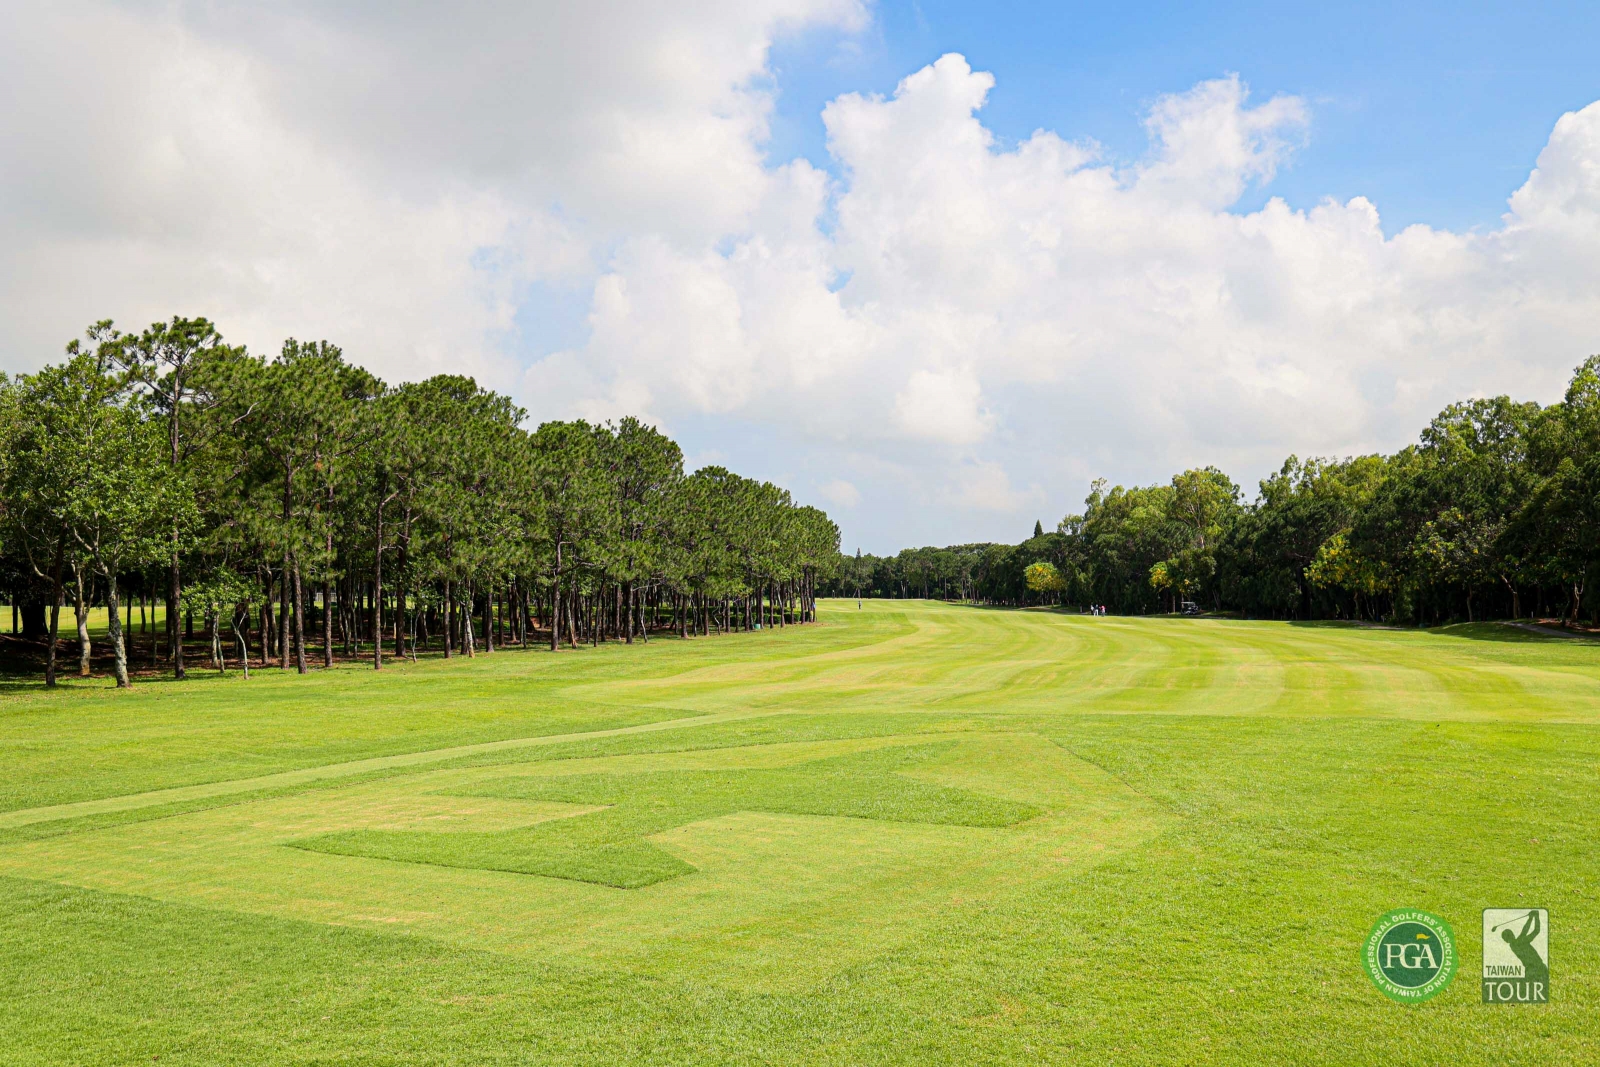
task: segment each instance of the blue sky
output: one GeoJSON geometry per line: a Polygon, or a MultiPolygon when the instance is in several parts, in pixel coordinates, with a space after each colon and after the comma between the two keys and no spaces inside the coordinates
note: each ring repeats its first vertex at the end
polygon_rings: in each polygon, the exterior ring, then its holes
{"type": "MultiPolygon", "coordinates": [[[[1072,140],[1093,139],[1120,163],[1138,160],[1150,145],[1142,120],[1153,99],[1223,74],[1237,73],[1251,89],[1253,104],[1283,93],[1302,98],[1312,115],[1304,141],[1268,186],[1252,189],[1230,210],[1255,211],[1272,195],[1303,211],[1324,200],[1364,196],[1376,205],[1388,236],[1415,222],[1460,233],[1499,227],[1508,196],[1523,183],[1558,117],[1600,99],[1600,4],[1364,3],[1301,5],[1278,3],[1067,3],[882,0],[869,31],[844,38],[821,32],[779,40],[773,54],[777,106],[768,157],[775,162],[799,156],[837,175],[839,169],[826,148],[821,112],[826,102],[846,92],[889,94],[907,73],[952,50],[997,79],[980,117],[1007,148],[1042,128],[1072,140]]],[[[1136,459],[1123,462],[1102,452],[1103,472],[1115,480],[1158,480],[1162,473],[1136,459]]],[[[875,548],[890,548],[904,524],[876,515],[856,527],[875,548]]],[[[1077,485],[1038,509],[1048,525],[1077,503],[1077,485]]],[[[929,539],[960,536],[959,518],[928,515],[929,539]]],[[[1247,485],[1264,471],[1233,471],[1247,485]]]]}
{"type": "MultiPolygon", "coordinates": [[[[773,58],[779,97],[770,154],[775,161],[800,156],[831,169],[819,113],[827,101],[845,92],[891,93],[900,78],[947,52],[958,52],[997,79],[982,119],[1001,137],[1016,140],[1044,127],[1069,139],[1094,138],[1121,160],[1139,158],[1148,143],[1140,118],[1152,99],[1227,73],[1238,73],[1259,101],[1280,93],[1301,96],[1313,107],[1309,138],[1269,189],[1295,207],[1308,208],[1325,197],[1366,196],[1379,206],[1387,233],[1418,221],[1459,231],[1498,223],[1508,195],[1522,183],[1557,117],[1600,98],[1600,4],[1366,3],[1321,4],[1221,3],[1208,4],[971,2],[881,0],[872,28],[845,41],[823,31],[778,41],[773,58]]],[[[1269,193],[1258,191],[1238,206],[1254,210],[1269,193]]]]}

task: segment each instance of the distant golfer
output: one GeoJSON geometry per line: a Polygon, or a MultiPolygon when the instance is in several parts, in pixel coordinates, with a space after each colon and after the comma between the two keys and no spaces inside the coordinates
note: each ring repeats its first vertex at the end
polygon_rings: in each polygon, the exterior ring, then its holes
{"type": "Polygon", "coordinates": [[[1515,937],[1510,929],[1502,930],[1501,936],[1524,966],[1524,980],[1548,983],[1548,965],[1540,956],[1533,944],[1541,930],[1539,914],[1536,910],[1529,913],[1520,933],[1515,937]]]}

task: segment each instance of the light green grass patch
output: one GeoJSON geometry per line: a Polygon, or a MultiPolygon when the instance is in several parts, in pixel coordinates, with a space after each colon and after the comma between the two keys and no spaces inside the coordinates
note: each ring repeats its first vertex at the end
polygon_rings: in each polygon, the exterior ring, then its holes
{"type": "Polygon", "coordinates": [[[639,771],[540,778],[524,776],[491,780],[462,791],[465,796],[558,802],[595,808],[593,813],[554,824],[484,832],[454,833],[365,830],[332,834],[293,842],[296,847],[333,854],[556,877],[633,889],[692,872],[695,868],[642,839],[693,822],[738,812],[847,817],[885,821],[985,827],[1009,826],[1039,813],[1034,806],[904,777],[894,773],[926,761],[948,746],[880,749],[853,756],[826,758],[779,769],[639,771]]]}
{"type": "Polygon", "coordinates": [[[986,900],[1076,864],[1093,864],[1156,831],[1156,808],[1127,788],[1038,735],[966,734],[932,746],[867,740],[554,762],[521,766],[436,771],[41,841],[0,854],[0,870],[79,885],[300,918],[410,930],[469,946],[525,954],[602,958],[661,975],[703,970],[779,988],[814,980],[908,936],[938,916],[940,899],[986,900]],[[641,853],[681,878],[620,893],[641,853]],[[496,848],[514,849],[519,862],[546,877],[495,870],[496,848]],[[1036,804],[970,791],[967,784],[1039,800],[1036,804]],[[754,938],[766,947],[756,958],[740,956],[754,938]],[[857,935],[863,924],[883,933],[863,943],[857,935]]]}

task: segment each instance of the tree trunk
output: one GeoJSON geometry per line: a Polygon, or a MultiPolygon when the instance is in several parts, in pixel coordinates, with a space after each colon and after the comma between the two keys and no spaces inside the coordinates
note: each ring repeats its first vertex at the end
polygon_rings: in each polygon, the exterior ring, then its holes
{"type": "Polygon", "coordinates": [[[154,591],[151,590],[148,597],[150,613],[151,654],[150,666],[153,671],[160,668],[159,638],[160,632],[156,622],[154,610],[155,606],[154,591]]]}
{"type": "Polygon", "coordinates": [[[91,672],[91,646],[88,629],[88,606],[85,600],[85,585],[82,567],[75,565],[74,569],[76,589],[75,610],[75,617],[79,648],[79,677],[89,677],[91,672]]]}
{"type": "Polygon", "coordinates": [[[396,592],[395,619],[395,656],[402,659],[406,656],[405,645],[407,632],[410,626],[411,613],[409,612],[408,595],[404,583],[405,568],[402,563],[402,583],[396,592]]]}
{"type": "Polygon", "coordinates": [[[518,589],[519,613],[518,628],[521,646],[524,651],[528,648],[529,640],[530,607],[528,591],[526,585],[519,578],[518,589]]]}
{"type": "Polygon", "coordinates": [[[551,599],[552,616],[551,621],[551,652],[559,651],[560,645],[560,615],[561,593],[560,587],[561,567],[561,544],[558,539],[555,546],[555,565],[553,571],[553,577],[551,599]]]}
{"type": "Polygon", "coordinates": [[[209,609],[203,616],[203,627],[208,638],[212,669],[223,669],[220,665],[221,661],[219,640],[217,636],[219,632],[219,620],[214,622],[217,617],[209,609]]]}
{"type": "Polygon", "coordinates": [[[322,628],[323,658],[325,668],[331,668],[333,664],[333,644],[331,611],[332,605],[330,573],[334,557],[333,532],[331,521],[334,499],[331,483],[326,490],[328,520],[325,520],[325,559],[323,563],[324,571],[322,581],[322,628]]]}
{"type": "MultiPolygon", "coordinates": [[[[170,558],[167,625],[169,637],[169,647],[175,678],[182,680],[185,676],[183,635],[177,620],[181,602],[181,582],[179,552],[179,532],[175,524],[172,535],[172,549],[170,558]]],[[[175,439],[174,444],[174,468],[177,464],[175,439]]],[[[176,412],[173,419],[176,423],[176,412]]]]}
{"type": "Polygon", "coordinates": [[[240,630],[239,621],[240,615],[236,612],[232,617],[232,625],[240,650],[240,661],[244,676],[248,681],[249,675],[249,651],[246,633],[248,628],[248,614],[244,615],[246,626],[244,630],[240,630]]]}
{"type": "Polygon", "coordinates": [[[383,505],[380,500],[376,513],[374,571],[373,584],[372,619],[373,641],[373,664],[375,670],[381,670],[383,650],[382,609],[382,563],[383,541],[383,505]]]}
{"type": "Polygon", "coordinates": [[[56,685],[57,644],[59,629],[59,617],[63,599],[62,572],[64,562],[65,534],[59,538],[51,576],[51,608],[49,630],[47,637],[48,644],[46,670],[46,686],[53,689],[56,685]]]}
{"type": "Polygon", "coordinates": [[[1500,575],[1502,581],[1511,593],[1512,601],[1512,619],[1521,619],[1520,598],[1519,589],[1507,579],[1505,575],[1500,575]]]}
{"type": "Polygon", "coordinates": [[[354,627],[355,595],[355,577],[351,575],[346,577],[341,586],[338,596],[338,617],[343,645],[347,656],[353,656],[355,639],[354,627]]]}
{"type": "MultiPolygon", "coordinates": [[[[325,572],[321,586],[322,614],[322,635],[323,657],[325,668],[331,668],[333,664],[332,605],[331,584],[325,572]]],[[[331,547],[329,557],[331,561],[331,547]]]]}
{"type": "Polygon", "coordinates": [[[307,673],[305,642],[304,613],[305,604],[298,560],[294,560],[292,572],[294,607],[294,634],[297,672],[302,675],[307,673]]]}
{"type": "Polygon", "coordinates": [[[264,670],[267,665],[269,656],[271,652],[272,636],[275,628],[271,605],[273,590],[273,581],[268,577],[265,586],[265,591],[260,616],[262,639],[262,656],[261,665],[264,670]]]}
{"type": "Polygon", "coordinates": [[[483,607],[483,622],[485,653],[493,653],[495,649],[494,620],[494,606],[496,595],[492,583],[486,592],[483,607]]]}
{"type": "Polygon", "coordinates": [[[114,670],[116,688],[129,688],[129,680],[125,639],[120,618],[120,609],[115,571],[109,567],[106,571],[107,583],[108,635],[114,658],[114,670]]]}
{"type": "Polygon", "coordinates": [[[290,665],[289,659],[290,641],[290,617],[292,598],[292,593],[290,577],[291,563],[287,549],[284,558],[284,567],[279,580],[278,659],[280,669],[287,671],[290,665]]]}

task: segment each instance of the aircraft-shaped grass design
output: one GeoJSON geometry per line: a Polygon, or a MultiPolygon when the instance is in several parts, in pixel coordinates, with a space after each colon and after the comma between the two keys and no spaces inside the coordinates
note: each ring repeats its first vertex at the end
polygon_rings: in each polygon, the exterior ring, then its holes
{"type": "Polygon", "coordinates": [[[1039,813],[1033,806],[924,782],[896,773],[931,759],[949,744],[892,747],[772,769],[728,770],[679,770],[504,778],[449,791],[449,795],[608,805],[602,810],[499,832],[452,832],[359,830],[329,834],[290,843],[293,847],[331,854],[557,877],[623,888],[638,888],[695,871],[694,867],[644,839],[650,835],[708,818],[740,811],[863,818],[899,822],[987,827],[1010,826],[1039,813]]]}

